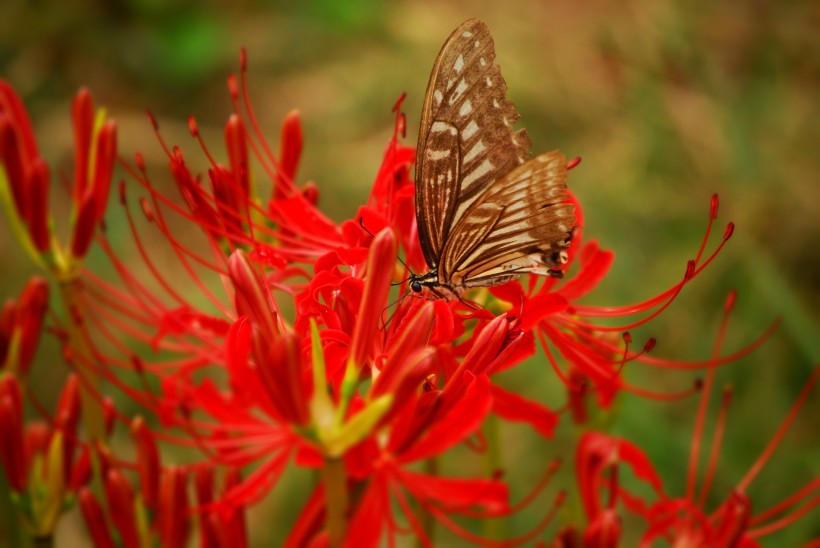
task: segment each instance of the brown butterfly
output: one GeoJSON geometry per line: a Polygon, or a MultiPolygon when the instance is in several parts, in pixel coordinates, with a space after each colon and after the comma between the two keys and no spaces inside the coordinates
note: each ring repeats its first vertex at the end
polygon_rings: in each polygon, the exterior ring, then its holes
{"type": "Polygon", "coordinates": [[[526,272],[555,277],[562,277],[575,221],[574,206],[569,203],[566,183],[567,159],[557,151],[547,152],[528,160],[531,143],[526,131],[512,129],[519,116],[513,103],[506,98],[506,84],[494,59],[494,44],[486,24],[471,18],[456,28],[446,41],[435,61],[426,92],[420,126],[415,174],[416,212],[421,248],[431,271],[410,277],[409,286],[416,293],[427,287],[437,297],[458,298],[468,289],[503,284],[526,272]]]}

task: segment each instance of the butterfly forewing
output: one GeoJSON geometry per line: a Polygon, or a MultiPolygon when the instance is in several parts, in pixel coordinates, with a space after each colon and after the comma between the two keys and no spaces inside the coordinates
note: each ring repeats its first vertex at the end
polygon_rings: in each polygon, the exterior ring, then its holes
{"type": "Polygon", "coordinates": [[[513,125],[519,116],[513,104],[505,98],[506,86],[495,60],[494,43],[485,24],[477,20],[469,20],[457,28],[446,41],[433,67],[424,102],[417,152],[416,187],[416,207],[423,250],[429,266],[435,267],[451,228],[483,189],[526,159],[529,154],[530,142],[524,131],[513,131],[513,125]]]}
{"type": "Polygon", "coordinates": [[[458,293],[470,287],[492,285],[505,282],[523,271],[555,276],[560,262],[559,252],[568,245],[575,219],[573,206],[566,203],[566,158],[558,152],[546,153],[528,161],[530,142],[524,130],[512,128],[519,116],[512,102],[506,98],[506,85],[494,58],[494,45],[486,25],[477,20],[469,20],[457,28],[446,41],[434,64],[424,101],[417,152],[416,179],[416,210],[421,246],[432,272],[418,279],[431,288],[442,287],[458,293]]]}

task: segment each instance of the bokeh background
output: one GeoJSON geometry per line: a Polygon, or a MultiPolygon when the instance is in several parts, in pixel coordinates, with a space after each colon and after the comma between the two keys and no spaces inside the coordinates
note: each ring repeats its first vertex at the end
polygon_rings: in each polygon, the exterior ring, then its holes
{"type": "MultiPolygon", "coordinates": [[[[711,193],[721,195],[717,237],[730,219],[738,226],[727,248],[660,319],[635,333],[637,341],[658,337],[655,355],[684,359],[708,358],[728,290],[739,291],[725,349],[736,349],[753,340],[779,315],[783,324],[767,344],[750,357],[720,371],[718,387],[731,383],[735,389],[713,502],[722,499],[742,477],[776,429],[819,358],[820,252],[820,3],[810,1],[677,2],[591,0],[586,2],[398,1],[216,2],[5,0],[0,3],[0,74],[22,94],[36,127],[40,146],[53,168],[71,172],[70,99],[84,85],[119,123],[120,151],[128,158],[139,149],[160,174],[164,159],[143,111],[156,113],[167,141],[197,150],[185,128],[186,116],[194,114],[213,150],[221,151],[221,127],[231,110],[224,77],[237,70],[240,46],[248,49],[251,94],[258,117],[275,147],[281,118],[294,107],[301,110],[307,140],[298,179],[318,183],[323,207],[336,221],[351,217],[366,196],[393,128],[392,104],[407,91],[408,142],[415,142],[421,103],[433,60],[449,31],[470,16],[482,17],[493,33],[500,66],[537,152],[557,148],[584,161],[571,175],[570,184],[585,208],[585,236],[616,252],[616,264],[589,304],[628,304],[656,294],[678,281],[697,250],[707,221],[711,193]]],[[[612,432],[632,439],[651,455],[673,494],[682,492],[696,400],[665,404],[628,397],[619,402],[612,432]]],[[[820,409],[815,395],[750,493],[759,510],[769,506],[820,474],[820,409]]],[[[281,540],[304,496],[305,481],[293,480],[252,514],[259,543],[281,540]]],[[[534,441],[525,431],[511,430],[506,459],[518,469],[537,469],[569,444],[534,441]]],[[[563,391],[540,358],[508,375],[504,381],[558,407],[563,391]]],[[[34,270],[1,225],[2,296],[15,294],[34,270]]],[[[659,371],[636,365],[626,370],[630,381],[658,390],[675,391],[689,386],[696,375],[659,371]]],[[[63,373],[55,352],[45,349],[35,367],[46,399],[63,373]]],[[[771,545],[789,545],[820,534],[817,515],[770,539],[771,545]]],[[[524,512],[511,525],[524,531],[543,507],[524,512]]],[[[512,478],[519,497],[532,478],[512,478]]],[[[571,428],[564,427],[558,439],[571,439],[571,428]]]]}

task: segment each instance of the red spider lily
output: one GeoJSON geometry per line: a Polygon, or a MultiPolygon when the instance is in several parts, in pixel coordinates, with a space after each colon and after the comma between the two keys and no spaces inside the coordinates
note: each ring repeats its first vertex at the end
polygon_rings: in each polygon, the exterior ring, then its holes
{"type": "Polygon", "coordinates": [[[71,376],[65,384],[52,425],[39,421],[26,424],[23,418],[23,397],[16,377],[4,374],[0,378],[0,460],[9,485],[15,494],[13,498],[19,517],[36,536],[49,536],[54,532],[59,518],[74,495],[89,480],[91,472],[88,450],[76,444],[79,413],[79,393],[76,377],[71,376]]]}
{"type": "MultiPolygon", "coordinates": [[[[571,262],[577,263],[578,269],[574,275],[566,279],[548,278],[536,289],[536,280],[531,277],[528,292],[520,284],[512,283],[490,289],[494,296],[521,310],[522,328],[535,332],[555,372],[569,390],[570,407],[576,421],[587,421],[587,395],[597,394],[598,406],[607,409],[619,391],[626,390],[634,394],[655,399],[675,399],[691,395],[691,389],[675,394],[661,394],[627,383],[620,374],[626,363],[635,362],[671,369],[710,369],[738,359],[752,352],[772,334],[779,322],[774,322],[770,328],[749,345],[727,356],[698,362],[686,362],[655,358],[647,354],[655,345],[655,339],[649,339],[640,351],[632,351],[629,330],[647,323],[660,314],[674,301],[686,285],[712,262],[733,233],[734,225],[729,223],[718,246],[707,256],[705,252],[718,210],[718,198],[716,194],[711,201],[709,220],[703,240],[694,259],[688,262],[684,276],[678,283],[656,296],[636,304],[617,307],[583,305],[576,302],[591,292],[606,275],[614,259],[612,251],[601,250],[595,240],[582,244],[581,231],[577,229],[569,253],[571,262]],[[625,323],[614,326],[595,323],[600,318],[622,318],[625,323]],[[564,368],[560,365],[553,349],[557,350],[568,365],[564,368]]],[[[580,227],[583,222],[580,205],[575,205],[580,227]]]]}
{"type": "Polygon", "coordinates": [[[72,105],[72,118],[75,141],[74,179],[71,185],[73,210],[71,218],[71,241],[65,250],[59,248],[53,237],[48,205],[50,172],[47,164],[39,155],[33,130],[20,100],[10,85],[0,80],[0,164],[3,168],[0,172],[0,195],[11,203],[12,223],[21,236],[21,241],[39,263],[42,253],[50,267],[65,275],[74,271],[74,262],[86,255],[96,227],[101,223],[105,211],[116,155],[116,125],[111,121],[105,121],[102,113],[95,114],[92,100],[88,91],[83,89],[77,94],[72,105]]]}
{"type": "Polygon", "coordinates": [[[41,277],[32,277],[21,293],[17,302],[7,300],[0,314],[0,371],[5,371],[24,378],[27,373],[36,349],[39,342],[43,320],[48,307],[49,293],[48,283],[41,277]]]}
{"type": "MultiPolygon", "coordinates": [[[[411,471],[408,467],[415,463],[439,456],[463,441],[480,427],[493,407],[493,394],[488,376],[512,354],[523,336],[503,314],[490,322],[477,334],[467,355],[454,371],[439,370],[443,385],[438,387],[430,381],[423,392],[396,390],[394,418],[384,425],[379,435],[368,440],[346,459],[352,491],[358,492],[351,511],[353,516],[346,537],[346,546],[376,546],[386,537],[392,543],[398,534],[413,533],[426,544],[431,541],[425,528],[423,515],[430,515],[460,536],[476,542],[489,543],[453,522],[450,515],[457,514],[488,517],[508,515],[511,511],[506,485],[499,479],[469,478],[451,478],[411,471]],[[408,530],[402,530],[394,514],[393,501],[397,504],[409,525],[408,530]]],[[[390,346],[385,356],[383,368],[372,387],[374,396],[395,386],[397,370],[406,372],[405,387],[415,387],[432,369],[428,352],[421,351],[415,367],[402,366],[394,359],[396,354],[414,346],[408,340],[430,333],[433,305],[423,301],[414,307],[413,315],[399,321],[408,327],[399,329],[398,342],[390,346]]],[[[326,503],[325,487],[320,487],[310,499],[288,541],[293,546],[306,544],[322,532],[321,509],[326,503]]],[[[538,529],[549,524],[549,514],[538,529]]]]}
{"type": "MultiPolygon", "coordinates": [[[[816,494],[820,481],[816,478],[786,500],[754,516],[751,501],[746,491],[781,441],[820,376],[820,368],[816,368],[786,418],[752,467],[731,492],[727,499],[710,513],[704,508],[707,496],[714,480],[731,392],[727,390],[724,395],[700,492],[696,493],[696,482],[705,415],[715,372],[710,370],[704,383],[693,436],[685,496],[673,499],[664,492],[658,474],[640,449],[627,441],[594,432],[585,434],[579,443],[576,466],[580,492],[588,520],[583,539],[603,543],[594,545],[616,545],[618,538],[617,502],[622,502],[627,509],[644,517],[649,525],[641,543],[647,546],[660,537],[676,545],[689,546],[757,546],[757,539],[785,527],[818,506],[816,494]],[[619,466],[626,463],[636,476],[650,484],[659,500],[650,504],[627,491],[618,481],[619,466]],[[601,500],[601,488],[609,492],[609,500],[605,505],[601,500]]],[[[733,292],[728,299],[713,358],[717,358],[726,330],[728,316],[734,301],[733,292]]]]}
{"type": "MultiPolygon", "coordinates": [[[[156,512],[146,513],[143,500],[134,490],[126,474],[118,467],[110,465],[106,467],[104,486],[107,504],[104,511],[94,495],[88,488],[81,489],[79,496],[84,518],[96,546],[108,546],[111,535],[107,528],[100,527],[99,521],[106,512],[109,516],[122,545],[127,548],[136,548],[157,541],[163,546],[181,547],[186,545],[190,530],[190,510],[187,492],[187,472],[177,466],[171,466],[163,470],[156,512]]],[[[218,537],[202,535],[203,543],[212,542],[218,537]]]]}
{"type": "MultiPolygon", "coordinates": [[[[657,360],[632,349],[627,331],[656,317],[714,258],[733,231],[730,224],[715,252],[704,254],[718,205],[715,197],[704,242],[680,282],[661,295],[630,307],[595,307],[577,304],[606,274],[614,256],[591,242],[582,245],[580,227],[570,251],[576,274],[562,281],[513,283],[468,295],[486,306],[478,310],[461,301],[430,301],[406,295],[389,306],[391,282],[406,290],[408,273],[396,260],[401,248],[411,269],[422,270],[410,176],[415,151],[400,144],[406,124],[397,102],[395,129],[366,205],[352,219],[336,225],[318,209],[316,186],[295,184],[303,137],[297,113],[288,114],[283,124],[278,156],[265,141],[247,95],[245,56],[240,77],[228,81],[236,112],[226,123],[224,162],[206,146],[193,118],[188,128],[209,160],[208,170],[200,176],[188,165],[182,148],[165,144],[154,118],[150,118],[168,160],[168,175],[182,196],[180,204],[160,192],[141,155],[127,169],[142,193],[137,216],[128,203],[134,191],[123,183],[119,191],[141,264],[128,264],[101,233],[95,236],[117,271],[119,283],[111,283],[88,271],[69,320],[89,327],[89,352],[65,351],[73,365],[100,377],[160,419],[162,429],[116,415],[131,427],[138,451],[133,467],[101,445],[96,445],[110,518],[126,546],[148,539],[129,510],[137,497],[127,474],[130,467],[137,472],[143,509],[155,516],[150,536],[169,546],[184,544],[195,514],[204,545],[244,544],[243,510],[269,493],[291,466],[320,470],[323,479],[310,496],[289,540],[291,544],[373,545],[409,533],[429,544],[432,519],[466,540],[493,545],[454,521],[452,516],[493,517],[509,515],[532,499],[512,506],[502,477],[442,476],[418,471],[475,435],[490,412],[505,420],[529,422],[543,437],[550,437],[559,415],[493,383],[492,376],[533,354],[537,336],[560,378],[568,384],[576,420],[593,393],[606,408],[619,390],[657,396],[626,383],[618,373],[632,360],[673,368],[712,368],[750,352],[759,342],[731,355],[692,363],[657,360]],[[182,466],[161,467],[157,441],[201,450],[201,460],[182,466]],[[143,239],[143,219],[166,241],[177,262],[170,266],[156,261],[156,242],[143,239]],[[609,329],[596,323],[598,317],[639,318],[609,329]],[[185,487],[192,476],[199,503],[189,505],[185,487]],[[199,234],[199,247],[181,233],[199,234]],[[221,469],[229,470],[217,489],[221,469]]],[[[621,533],[615,502],[622,499],[640,508],[617,484],[617,463],[625,462],[660,491],[660,484],[640,450],[625,441],[587,435],[576,463],[588,520],[583,539],[591,545],[613,544],[621,533]],[[602,503],[600,490],[608,488],[613,495],[602,503]]],[[[103,203],[96,173],[109,173],[107,160],[90,170],[87,156],[77,157],[74,196],[84,219],[97,219],[75,232],[71,247],[75,256],[86,251],[103,203]]],[[[113,136],[89,132],[90,97],[82,94],[74,103],[78,151],[92,149],[94,140],[108,160],[113,156],[113,136]]],[[[6,427],[20,416],[12,395],[0,400],[11,418],[0,424],[13,440],[20,433],[6,427]]],[[[526,543],[550,523],[563,494],[530,533],[509,543],[526,543]]],[[[85,490],[79,497],[87,519],[103,512],[95,498],[85,490]]],[[[19,159],[21,146],[5,139],[4,156],[19,159]]],[[[98,544],[109,545],[111,537],[89,525],[98,544]]],[[[17,472],[19,454],[2,457],[17,472]]],[[[87,387],[94,397],[103,398],[95,387],[87,387]]]]}

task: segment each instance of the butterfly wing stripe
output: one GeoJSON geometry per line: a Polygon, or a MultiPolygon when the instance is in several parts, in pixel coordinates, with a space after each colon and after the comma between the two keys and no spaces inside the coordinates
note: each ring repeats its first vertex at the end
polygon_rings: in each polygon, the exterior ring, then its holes
{"type": "Polygon", "coordinates": [[[459,266],[460,260],[470,254],[492,231],[504,211],[504,206],[494,203],[485,203],[474,208],[469,217],[461,220],[455,229],[451,231],[450,236],[443,251],[442,256],[447,258],[447,262],[442,262],[439,269],[439,278],[446,283],[450,276],[459,266]]]}
{"type": "Polygon", "coordinates": [[[421,152],[418,160],[417,171],[424,183],[416,188],[416,207],[420,236],[422,247],[428,266],[435,269],[444,242],[447,237],[448,220],[452,215],[457,199],[457,185],[460,174],[460,155],[457,131],[453,126],[442,122],[434,122],[425,149],[421,152]]]}
{"type": "Polygon", "coordinates": [[[504,263],[510,268],[522,270],[536,270],[542,267],[555,251],[554,244],[561,245],[575,222],[574,207],[566,202],[566,158],[556,151],[540,155],[515,169],[478,196],[451,232],[451,239],[459,235],[459,245],[446,245],[439,274],[444,280],[448,276],[457,278],[459,273],[470,286],[473,278],[504,263]],[[490,220],[487,212],[501,210],[500,214],[492,220],[492,225],[477,231],[476,225],[490,220]],[[469,236],[460,236],[464,232],[469,236]]]}

